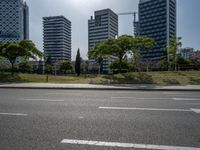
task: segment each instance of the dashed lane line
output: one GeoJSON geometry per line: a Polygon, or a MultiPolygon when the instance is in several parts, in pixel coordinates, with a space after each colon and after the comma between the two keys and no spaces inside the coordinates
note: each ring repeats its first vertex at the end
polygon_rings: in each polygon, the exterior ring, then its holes
{"type": "Polygon", "coordinates": [[[127,107],[99,107],[99,109],[115,110],[134,110],[149,111],[161,111],[176,112],[194,112],[198,114],[200,114],[200,109],[193,109],[195,108],[187,109],[168,109],[154,108],[139,108],[133,107],[135,108],[127,107]]]}
{"type": "Polygon", "coordinates": [[[171,98],[175,101],[199,101],[200,99],[200,98],[171,98]]]}
{"type": "Polygon", "coordinates": [[[61,141],[62,144],[66,144],[81,145],[99,146],[106,147],[114,147],[125,148],[129,148],[146,149],[163,150],[200,150],[200,148],[190,147],[183,147],[175,146],[159,145],[143,144],[127,143],[110,142],[96,141],[79,140],[69,139],[65,139],[61,141]]]}
{"type": "Polygon", "coordinates": [[[0,115],[15,116],[28,116],[28,114],[15,113],[0,113],[0,115]]]}

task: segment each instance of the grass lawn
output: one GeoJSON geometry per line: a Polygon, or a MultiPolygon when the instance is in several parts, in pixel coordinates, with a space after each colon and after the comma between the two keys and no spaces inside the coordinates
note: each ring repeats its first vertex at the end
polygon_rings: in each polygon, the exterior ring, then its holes
{"type": "MultiPolygon", "coordinates": [[[[180,85],[193,84],[200,85],[200,71],[192,71],[188,72],[151,72],[145,73],[147,72],[140,73],[136,72],[123,74],[111,75],[81,75],[79,78],[74,75],[58,76],[48,75],[49,81],[49,83],[80,83],[85,84],[83,83],[96,84],[151,84],[172,85],[170,84],[180,85]]],[[[0,73],[0,82],[17,82],[21,83],[26,82],[34,82],[45,83],[46,81],[46,75],[26,74],[16,74],[12,77],[10,73],[0,73]]]]}

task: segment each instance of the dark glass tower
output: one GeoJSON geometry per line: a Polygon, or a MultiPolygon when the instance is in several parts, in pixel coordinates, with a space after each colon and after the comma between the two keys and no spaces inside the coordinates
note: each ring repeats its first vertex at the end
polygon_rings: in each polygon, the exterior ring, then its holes
{"type": "Polygon", "coordinates": [[[140,0],[139,5],[139,25],[138,29],[139,31],[139,35],[143,36],[147,36],[155,40],[157,44],[149,53],[142,51],[142,54],[144,58],[150,57],[153,58],[163,58],[163,52],[164,48],[166,48],[169,43],[169,40],[171,36],[176,36],[176,0],[140,0]]]}

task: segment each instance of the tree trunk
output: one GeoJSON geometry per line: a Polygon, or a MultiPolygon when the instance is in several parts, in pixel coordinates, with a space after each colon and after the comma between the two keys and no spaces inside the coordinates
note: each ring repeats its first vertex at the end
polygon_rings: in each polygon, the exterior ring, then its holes
{"type": "Polygon", "coordinates": [[[119,69],[119,73],[121,73],[122,69],[122,58],[120,58],[119,63],[120,63],[119,66],[120,64],[119,69]]]}
{"type": "Polygon", "coordinates": [[[11,62],[11,66],[12,66],[11,71],[12,77],[14,74],[14,64],[15,63],[11,62]]]}
{"type": "Polygon", "coordinates": [[[102,62],[99,63],[98,73],[100,76],[101,72],[101,66],[102,62]]]}
{"type": "Polygon", "coordinates": [[[147,63],[146,68],[146,72],[149,72],[149,68],[150,60],[149,61],[147,57],[147,60],[146,65],[147,63]]]}
{"type": "Polygon", "coordinates": [[[177,61],[176,56],[175,54],[175,59],[174,66],[174,70],[177,71],[177,61]]]}

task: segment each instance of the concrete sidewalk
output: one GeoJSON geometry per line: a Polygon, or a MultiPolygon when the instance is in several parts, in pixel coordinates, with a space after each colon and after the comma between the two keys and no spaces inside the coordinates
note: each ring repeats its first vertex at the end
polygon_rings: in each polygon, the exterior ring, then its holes
{"type": "Polygon", "coordinates": [[[200,85],[180,85],[174,86],[176,85],[166,86],[150,84],[121,84],[103,85],[84,84],[62,84],[44,83],[2,83],[1,85],[0,83],[0,88],[20,89],[57,89],[80,90],[136,90],[155,91],[200,91],[200,85]]]}

